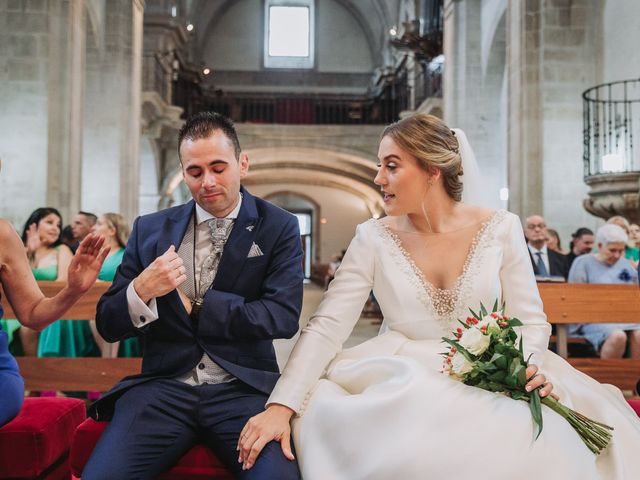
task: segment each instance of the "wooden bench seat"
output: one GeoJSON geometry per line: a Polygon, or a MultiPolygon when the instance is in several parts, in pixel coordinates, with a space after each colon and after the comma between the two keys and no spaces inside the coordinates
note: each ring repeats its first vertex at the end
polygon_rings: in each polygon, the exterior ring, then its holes
{"type": "Polygon", "coordinates": [[[556,327],[557,353],[570,362],[573,366],[601,382],[614,384],[623,390],[635,390],[636,384],[640,378],[640,360],[630,359],[568,358],[568,325],[576,323],[640,323],[640,287],[633,285],[580,284],[566,284],[540,283],[538,286],[548,321],[556,327]]]}

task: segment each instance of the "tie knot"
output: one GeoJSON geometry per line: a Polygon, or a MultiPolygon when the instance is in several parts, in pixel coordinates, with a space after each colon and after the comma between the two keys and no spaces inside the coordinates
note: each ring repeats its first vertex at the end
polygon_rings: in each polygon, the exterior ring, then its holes
{"type": "Polygon", "coordinates": [[[226,240],[230,231],[232,224],[233,226],[234,219],[224,218],[219,219],[212,219],[208,221],[208,226],[209,226],[212,239],[214,245],[218,246],[222,246],[226,240]]]}

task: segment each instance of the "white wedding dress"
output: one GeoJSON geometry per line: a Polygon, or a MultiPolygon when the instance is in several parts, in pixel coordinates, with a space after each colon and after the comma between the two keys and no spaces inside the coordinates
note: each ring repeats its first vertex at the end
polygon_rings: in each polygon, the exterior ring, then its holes
{"type": "Polygon", "coordinates": [[[293,421],[293,435],[304,480],[321,480],[506,479],[640,479],[640,421],[615,387],[603,385],[581,373],[547,349],[550,328],[543,310],[518,217],[502,210],[493,214],[476,235],[461,275],[453,290],[438,290],[428,283],[402,246],[397,236],[380,220],[370,220],[360,225],[340,267],[317,312],[304,330],[269,401],[286,405],[298,412],[293,421]],[[554,385],[554,389],[564,404],[615,428],[611,445],[598,457],[592,454],[565,420],[543,405],[544,429],[538,440],[527,403],[462,384],[442,374],[442,336],[450,336],[457,320],[468,317],[468,307],[492,306],[497,297],[505,299],[507,314],[521,319],[525,351],[554,385]],[[384,333],[353,348],[342,351],[342,346],[356,323],[371,289],[374,293],[384,316],[384,333]]]}

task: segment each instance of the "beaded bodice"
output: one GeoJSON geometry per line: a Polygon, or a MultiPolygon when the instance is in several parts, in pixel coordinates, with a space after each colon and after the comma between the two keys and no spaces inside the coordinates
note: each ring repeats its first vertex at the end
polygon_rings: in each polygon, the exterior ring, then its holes
{"type": "MultiPolygon", "coordinates": [[[[431,311],[442,327],[449,328],[458,318],[463,318],[469,305],[467,300],[483,256],[484,251],[493,238],[494,228],[505,218],[507,211],[499,210],[483,223],[473,238],[466,257],[462,271],[452,287],[448,288],[438,288],[428,281],[404,247],[397,234],[379,220],[374,222],[391,255],[414,286],[421,303],[431,311]]],[[[445,257],[442,261],[446,261],[445,257]]]]}

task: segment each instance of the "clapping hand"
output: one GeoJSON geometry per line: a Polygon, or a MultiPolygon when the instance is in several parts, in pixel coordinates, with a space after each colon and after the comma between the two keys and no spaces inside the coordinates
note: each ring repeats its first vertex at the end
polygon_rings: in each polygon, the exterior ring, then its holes
{"type": "Polygon", "coordinates": [[[94,284],[105,259],[110,250],[110,246],[104,246],[104,237],[90,233],[83,239],[71,261],[68,270],[68,285],[72,290],[84,293],[94,284]]]}
{"type": "Polygon", "coordinates": [[[243,470],[248,470],[254,465],[258,456],[267,443],[274,440],[279,442],[286,458],[292,461],[295,459],[291,449],[290,442],[291,431],[290,424],[290,420],[294,413],[292,409],[280,404],[271,404],[265,411],[249,419],[245,426],[241,432],[237,447],[239,454],[238,462],[243,464],[243,470]]]}
{"type": "Polygon", "coordinates": [[[146,268],[142,272],[134,281],[134,288],[139,297],[144,303],[148,303],[152,298],[160,297],[165,295],[175,289],[187,279],[182,259],[178,255],[172,244],[165,253],[158,257],[146,268]]]}
{"type": "Polygon", "coordinates": [[[27,254],[31,259],[33,254],[34,255],[36,251],[40,246],[41,242],[40,241],[37,224],[33,222],[28,228],[26,232],[26,246],[27,254]]]}

